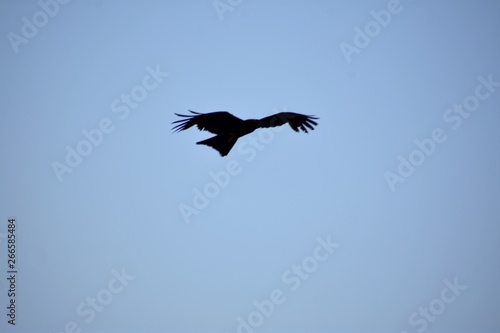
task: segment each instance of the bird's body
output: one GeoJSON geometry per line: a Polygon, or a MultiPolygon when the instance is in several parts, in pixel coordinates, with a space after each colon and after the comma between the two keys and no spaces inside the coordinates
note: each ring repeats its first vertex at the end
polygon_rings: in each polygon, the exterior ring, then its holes
{"type": "Polygon", "coordinates": [[[288,123],[296,133],[301,130],[308,134],[308,128],[312,130],[314,129],[313,125],[318,125],[313,119],[319,119],[313,116],[309,116],[295,113],[285,112],[279,113],[259,120],[255,119],[242,120],[225,111],[221,111],[203,114],[188,110],[194,115],[189,115],[175,114],[178,116],[186,118],[172,122],[176,124],[173,129],[176,132],[185,130],[195,125],[201,130],[205,130],[217,135],[213,137],[196,143],[199,144],[205,144],[217,150],[221,156],[226,156],[239,138],[252,132],[259,128],[275,127],[288,123]]]}

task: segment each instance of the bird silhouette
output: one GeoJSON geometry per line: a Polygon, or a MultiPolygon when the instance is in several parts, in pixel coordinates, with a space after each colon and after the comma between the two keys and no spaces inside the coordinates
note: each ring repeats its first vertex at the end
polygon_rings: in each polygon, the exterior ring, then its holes
{"type": "Polygon", "coordinates": [[[176,124],[172,129],[176,132],[186,130],[195,125],[201,130],[205,130],[216,135],[216,136],[196,143],[210,146],[219,152],[221,156],[226,156],[239,138],[253,132],[257,129],[262,128],[276,127],[288,123],[293,130],[297,132],[301,130],[306,133],[310,130],[314,130],[315,120],[320,118],[313,116],[287,112],[282,112],[260,119],[253,119],[243,120],[226,111],[220,111],[209,113],[200,113],[190,110],[191,115],[175,114],[183,119],[175,121],[171,124],[176,124]]]}

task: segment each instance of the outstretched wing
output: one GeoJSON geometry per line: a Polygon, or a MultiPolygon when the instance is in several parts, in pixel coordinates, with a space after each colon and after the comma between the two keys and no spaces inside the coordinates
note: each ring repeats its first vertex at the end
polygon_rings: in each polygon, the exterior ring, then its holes
{"type": "Polygon", "coordinates": [[[185,118],[173,122],[172,124],[177,124],[172,129],[177,132],[185,130],[197,124],[198,130],[205,130],[215,134],[222,134],[231,132],[231,130],[241,124],[244,120],[239,119],[228,112],[222,111],[203,114],[189,110],[194,115],[188,115],[176,114],[177,116],[185,118]]]}
{"type": "Polygon", "coordinates": [[[313,124],[315,127],[317,124],[314,120],[320,118],[313,116],[287,112],[283,112],[261,119],[259,126],[263,128],[280,126],[286,123],[288,123],[294,131],[299,132],[299,129],[308,134],[308,129],[314,130],[313,124]]]}

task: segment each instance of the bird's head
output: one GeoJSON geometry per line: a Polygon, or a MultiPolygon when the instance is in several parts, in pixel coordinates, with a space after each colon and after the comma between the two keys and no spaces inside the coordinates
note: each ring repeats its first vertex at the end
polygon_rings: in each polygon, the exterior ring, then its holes
{"type": "Polygon", "coordinates": [[[259,128],[260,126],[260,120],[254,119],[247,119],[249,120],[244,120],[245,128],[245,132],[250,133],[259,128]]]}
{"type": "Polygon", "coordinates": [[[245,120],[245,122],[247,125],[251,125],[256,126],[260,124],[260,120],[254,119],[247,119],[249,120],[245,120]]]}

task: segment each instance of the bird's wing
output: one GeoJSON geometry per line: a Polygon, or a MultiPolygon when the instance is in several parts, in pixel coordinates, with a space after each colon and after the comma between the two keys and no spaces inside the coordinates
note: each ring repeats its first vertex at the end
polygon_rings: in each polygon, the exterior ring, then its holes
{"type": "Polygon", "coordinates": [[[205,130],[215,134],[228,133],[236,125],[244,121],[234,116],[228,112],[222,111],[203,114],[189,110],[194,115],[188,115],[176,114],[177,116],[185,118],[173,122],[172,124],[177,124],[172,129],[176,132],[188,129],[196,124],[199,130],[205,130]]]}
{"type": "Polygon", "coordinates": [[[283,112],[267,117],[260,120],[260,127],[266,128],[267,127],[273,127],[280,126],[286,123],[288,123],[294,131],[299,132],[299,129],[308,134],[308,129],[314,130],[313,125],[318,125],[314,120],[320,118],[313,116],[287,112],[283,112]]]}

